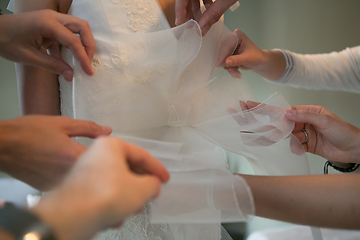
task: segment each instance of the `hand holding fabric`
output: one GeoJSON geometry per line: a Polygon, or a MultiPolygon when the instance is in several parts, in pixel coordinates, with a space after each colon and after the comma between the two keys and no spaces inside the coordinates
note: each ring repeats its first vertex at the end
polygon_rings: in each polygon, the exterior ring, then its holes
{"type": "Polygon", "coordinates": [[[107,135],[111,133],[111,127],[102,127],[90,121],[75,120],[67,117],[33,116],[22,117],[12,120],[0,122],[0,169],[18,179],[40,190],[48,190],[56,184],[60,182],[79,156],[86,150],[86,147],[72,140],[71,137],[85,137],[94,138],[103,135],[107,135]]]}
{"type": "Polygon", "coordinates": [[[306,140],[306,135],[300,130],[305,130],[308,135],[308,141],[303,144],[306,151],[323,157],[333,162],[344,163],[360,163],[360,129],[346,122],[327,109],[320,106],[304,105],[302,106],[292,106],[292,110],[287,110],[285,115],[289,119],[295,122],[295,127],[293,133],[298,140],[302,143],[306,140]]]}
{"type": "Polygon", "coordinates": [[[67,81],[71,81],[73,76],[73,69],[62,59],[58,44],[70,49],[81,64],[82,68],[86,74],[92,75],[93,71],[91,67],[91,59],[95,51],[95,42],[89,26],[87,22],[78,18],[68,15],[62,14],[49,10],[43,10],[34,12],[11,15],[5,15],[0,17],[0,30],[2,34],[0,36],[0,56],[12,61],[43,68],[55,73],[62,75],[67,81]],[[49,54],[41,50],[47,49],[49,54]],[[80,34],[79,38],[74,34],[80,34]]]}
{"type": "Polygon", "coordinates": [[[88,239],[99,230],[106,227],[113,226],[120,223],[128,216],[139,211],[146,202],[157,197],[160,192],[161,183],[169,181],[169,175],[166,169],[160,163],[144,150],[134,145],[126,143],[119,139],[108,137],[103,137],[95,141],[88,151],[81,156],[65,180],[58,188],[41,200],[38,206],[32,210],[53,227],[59,239],[88,239]]]}
{"type": "Polygon", "coordinates": [[[251,70],[260,75],[270,80],[276,80],[280,78],[283,74],[286,66],[286,62],[282,52],[274,50],[262,50],[256,45],[240,30],[236,29],[234,32],[238,38],[238,42],[239,44],[233,55],[228,57],[225,61],[225,68],[239,68],[243,70],[251,70]]]}
{"type": "Polygon", "coordinates": [[[200,5],[200,1],[194,0],[196,1],[184,0],[176,0],[175,10],[176,20],[176,25],[182,24],[186,21],[192,19],[198,20],[198,22],[202,31],[202,35],[205,36],[209,30],[211,26],[217,22],[221,17],[233,4],[237,2],[237,0],[217,0],[214,2],[211,0],[203,0],[206,10],[199,19],[197,19],[199,14],[200,5]]]}

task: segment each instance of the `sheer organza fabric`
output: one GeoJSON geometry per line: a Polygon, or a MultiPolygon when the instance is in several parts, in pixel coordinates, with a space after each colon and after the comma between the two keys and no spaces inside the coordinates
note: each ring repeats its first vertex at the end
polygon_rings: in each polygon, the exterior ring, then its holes
{"type": "Polygon", "coordinates": [[[163,187],[161,196],[147,207],[149,224],[167,224],[174,239],[221,239],[220,222],[246,221],[249,215],[254,214],[255,209],[250,189],[241,177],[233,175],[229,170],[224,152],[225,149],[247,157],[258,174],[284,175],[309,173],[308,163],[300,145],[290,134],[294,125],[285,118],[284,111],[290,106],[279,94],[275,94],[265,102],[254,109],[242,111],[239,101],[255,100],[252,92],[245,80],[233,78],[228,72],[215,66],[222,61],[221,57],[230,55],[229,49],[234,50],[237,45],[237,38],[226,29],[222,23],[216,24],[205,37],[201,39],[198,25],[193,20],[177,28],[144,34],[133,34],[103,45],[110,46],[111,53],[105,56],[97,55],[94,61],[96,72],[94,77],[86,77],[75,62],[75,67],[78,71],[73,82],[73,101],[75,118],[88,119],[113,127],[115,136],[143,147],[162,162],[171,173],[171,181],[163,187]],[[299,149],[297,153],[292,153],[293,149],[299,149]]]}
{"type": "MultiPolygon", "coordinates": [[[[87,76],[69,50],[63,50],[63,57],[74,69],[74,81],[69,83],[60,78],[62,109],[63,114],[79,119],[87,119],[113,128],[113,135],[138,145],[146,149],[166,166],[171,175],[170,182],[163,186],[160,197],[147,205],[142,213],[128,219],[120,229],[107,231],[97,235],[95,239],[217,239],[230,239],[229,235],[221,228],[220,222],[247,221],[255,211],[251,191],[243,178],[231,173],[228,166],[224,149],[246,157],[249,161],[257,174],[284,175],[309,174],[309,167],[302,146],[291,134],[294,125],[284,117],[284,110],[290,106],[281,95],[275,94],[254,109],[244,111],[240,106],[239,101],[256,100],[252,91],[245,80],[234,78],[221,67],[226,57],[232,54],[238,44],[237,37],[233,34],[220,22],[214,25],[205,37],[201,37],[201,32],[197,23],[192,20],[171,30],[155,0],[90,0],[74,0],[68,13],[88,21],[94,35],[97,48],[93,61],[93,66],[96,72],[94,76],[87,76]]],[[[78,139],[84,144],[90,144],[85,139],[78,139]]]]}

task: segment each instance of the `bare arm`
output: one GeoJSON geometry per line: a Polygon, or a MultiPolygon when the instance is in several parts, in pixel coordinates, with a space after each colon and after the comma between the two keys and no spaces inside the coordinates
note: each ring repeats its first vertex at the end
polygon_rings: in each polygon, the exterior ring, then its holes
{"type": "MultiPolygon", "coordinates": [[[[29,66],[22,64],[16,64],[16,72],[18,84],[19,98],[22,114],[37,114],[60,115],[60,106],[58,76],[55,74],[42,69],[29,66]]],[[[71,2],[72,1],[50,0],[15,0],[14,5],[15,13],[18,13],[32,11],[43,9],[51,9],[57,11],[61,10],[67,12],[66,5],[70,6],[71,2]],[[65,2],[61,4],[58,2],[65,2]]]]}
{"type": "Polygon", "coordinates": [[[360,215],[360,175],[356,174],[342,174],[339,175],[292,176],[278,177],[241,175],[247,182],[251,189],[253,194],[256,208],[256,215],[263,217],[301,224],[323,227],[353,229],[359,229],[360,215]]]}

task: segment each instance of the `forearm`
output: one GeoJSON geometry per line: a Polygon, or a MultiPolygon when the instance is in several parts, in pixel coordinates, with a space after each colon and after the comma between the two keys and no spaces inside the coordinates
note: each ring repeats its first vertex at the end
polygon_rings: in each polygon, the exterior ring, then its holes
{"type": "MultiPolygon", "coordinates": [[[[19,99],[21,111],[23,115],[32,114],[60,115],[59,89],[57,75],[46,70],[21,64],[16,64],[16,72],[18,84],[19,99]]],[[[14,0],[14,13],[20,13],[45,9],[49,9],[57,11],[59,8],[59,4],[57,0],[14,0]]]]}
{"type": "Polygon", "coordinates": [[[325,175],[303,176],[275,177],[242,175],[247,182],[251,189],[253,194],[256,208],[256,215],[258,216],[291,222],[299,224],[333,228],[339,228],[356,229],[360,228],[359,224],[360,218],[360,203],[358,200],[360,197],[360,175],[356,174],[343,174],[339,175],[325,175]]]}
{"type": "Polygon", "coordinates": [[[58,82],[57,75],[42,69],[24,65],[22,64],[16,64],[16,72],[18,84],[19,99],[21,110],[23,115],[32,114],[55,115],[60,115],[60,107],[59,86],[58,82]]]}
{"type": "Polygon", "coordinates": [[[273,81],[279,79],[283,76],[286,66],[286,61],[284,55],[281,51],[275,50],[262,50],[264,58],[263,63],[258,65],[258,67],[252,69],[254,72],[269,80],[273,81]]]}

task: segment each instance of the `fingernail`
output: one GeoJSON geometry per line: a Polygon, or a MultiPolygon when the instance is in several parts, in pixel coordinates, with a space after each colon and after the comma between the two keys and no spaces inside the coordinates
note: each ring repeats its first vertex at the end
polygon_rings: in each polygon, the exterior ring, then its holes
{"type": "Polygon", "coordinates": [[[112,132],[112,128],[108,126],[102,126],[103,132],[106,134],[110,134],[112,132]]]}
{"type": "Polygon", "coordinates": [[[296,114],[297,113],[293,110],[291,109],[286,109],[285,114],[286,115],[291,116],[295,116],[296,114]]]}
{"type": "Polygon", "coordinates": [[[178,26],[179,24],[178,18],[176,16],[175,21],[175,25],[178,26]]]}
{"type": "Polygon", "coordinates": [[[65,70],[62,74],[63,77],[68,81],[72,81],[73,77],[73,72],[69,70],[65,70]]]}
{"type": "Polygon", "coordinates": [[[242,75],[239,71],[236,71],[236,76],[235,77],[239,79],[241,79],[242,75]]]}
{"type": "Polygon", "coordinates": [[[228,67],[232,67],[234,63],[233,60],[229,59],[226,59],[225,66],[228,67]]]}

